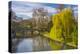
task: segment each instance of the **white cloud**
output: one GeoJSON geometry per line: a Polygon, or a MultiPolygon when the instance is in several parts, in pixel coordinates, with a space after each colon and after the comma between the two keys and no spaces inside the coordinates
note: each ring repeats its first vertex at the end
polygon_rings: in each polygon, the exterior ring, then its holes
{"type": "Polygon", "coordinates": [[[74,7],[73,10],[78,10],[78,7],[74,7]]]}
{"type": "MultiPolygon", "coordinates": [[[[26,13],[20,12],[22,13],[15,13],[18,15],[22,15],[32,17],[32,12],[26,13]]],[[[27,18],[27,17],[26,16],[26,18],[27,18]]]]}
{"type": "Polygon", "coordinates": [[[23,15],[27,16],[32,17],[32,10],[35,8],[42,8],[47,9],[49,13],[53,13],[53,14],[57,13],[57,10],[54,8],[40,3],[32,3],[22,2],[18,2],[17,5],[13,4],[13,8],[12,6],[13,11],[17,13],[17,15],[20,15],[25,16],[23,15]],[[20,5],[22,6],[19,6],[20,5]],[[25,7],[26,6],[28,7],[25,7]]]}
{"type": "Polygon", "coordinates": [[[27,12],[32,12],[32,8],[26,8],[16,7],[14,8],[15,7],[12,8],[14,12],[19,12],[17,13],[22,12],[26,12],[29,13],[27,12]]]}
{"type": "MultiPolygon", "coordinates": [[[[18,15],[20,16],[21,15],[24,19],[24,17],[27,18],[28,16],[28,18],[32,17],[32,13],[34,8],[43,8],[47,10],[48,10],[49,13],[54,14],[58,12],[58,10],[50,6],[45,5],[40,3],[34,3],[22,2],[17,2],[17,4],[14,2],[12,6],[13,11],[18,15]]],[[[77,14],[78,12],[77,7],[73,7],[75,8],[72,8],[74,12],[74,14],[77,14]]]]}
{"type": "Polygon", "coordinates": [[[49,13],[56,13],[58,11],[56,9],[49,6],[44,5],[39,3],[40,4],[32,3],[33,4],[29,3],[27,4],[25,4],[33,8],[42,8],[47,9],[49,13]]]}

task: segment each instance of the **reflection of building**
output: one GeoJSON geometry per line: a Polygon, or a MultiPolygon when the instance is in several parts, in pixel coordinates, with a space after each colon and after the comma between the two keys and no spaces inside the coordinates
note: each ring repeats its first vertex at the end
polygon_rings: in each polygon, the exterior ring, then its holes
{"type": "Polygon", "coordinates": [[[48,15],[48,11],[43,8],[37,8],[33,10],[33,28],[35,25],[35,28],[39,28],[44,27],[42,28],[47,27],[48,23],[50,20],[49,16],[48,15]]]}

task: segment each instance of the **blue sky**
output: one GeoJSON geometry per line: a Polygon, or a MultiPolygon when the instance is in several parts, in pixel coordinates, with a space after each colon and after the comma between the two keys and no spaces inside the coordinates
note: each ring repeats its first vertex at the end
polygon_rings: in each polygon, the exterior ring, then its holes
{"type": "MultiPolygon", "coordinates": [[[[12,9],[16,14],[18,17],[22,17],[23,19],[27,19],[32,17],[33,9],[36,8],[42,8],[47,9],[49,13],[54,14],[58,12],[59,11],[55,8],[57,8],[61,5],[60,4],[56,4],[48,3],[34,3],[23,1],[13,1],[12,4],[12,9]]],[[[77,17],[78,8],[77,5],[69,5],[65,4],[64,7],[69,7],[69,6],[73,8],[74,12],[74,13],[77,17]]]]}

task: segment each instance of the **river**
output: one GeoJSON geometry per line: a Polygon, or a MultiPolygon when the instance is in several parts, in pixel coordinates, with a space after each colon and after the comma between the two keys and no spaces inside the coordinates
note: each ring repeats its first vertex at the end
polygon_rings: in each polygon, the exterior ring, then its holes
{"type": "Polygon", "coordinates": [[[51,48],[47,39],[40,36],[35,36],[37,37],[29,38],[21,38],[17,39],[19,38],[14,39],[13,44],[14,42],[13,47],[15,47],[15,50],[14,48],[15,52],[25,52],[38,51],[42,51],[51,50],[51,48]]]}
{"type": "Polygon", "coordinates": [[[17,38],[13,39],[13,43],[12,41],[13,45],[12,44],[13,49],[13,52],[27,52],[40,51],[47,51],[54,50],[59,49],[57,50],[64,49],[68,49],[73,48],[66,45],[63,45],[63,43],[59,43],[54,41],[52,41],[46,38],[41,36],[35,36],[37,37],[29,38],[17,38]],[[52,42],[50,46],[50,41],[52,42]],[[65,48],[68,47],[70,48],[65,48]]]}

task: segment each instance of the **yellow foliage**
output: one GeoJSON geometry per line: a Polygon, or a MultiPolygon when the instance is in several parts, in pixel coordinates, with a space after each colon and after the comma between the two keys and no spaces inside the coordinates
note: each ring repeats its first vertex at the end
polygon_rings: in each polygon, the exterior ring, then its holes
{"type": "MultiPolygon", "coordinates": [[[[75,28],[74,28],[77,25],[75,24],[75,20],[73,18],[75,17],[73,16],[72,11],[71,9],[67,8],[61,11],[61,12],[52,16],[52,23],[53,23],[53,27],[51,28],[51,31],[50,31],[50,38],[51,38],[55,40],[56,39],[56,40],[60,40],[60,41],[73,42],[74,41],[73,37],[78,37],[74,35],[78,33],[73,31],[75,28]],[[72,34],[72,33],[74,33],[72,34]],[[73,35],[73,36],[72,36],[73,35]]],[[[77,29],[75,31],[77,31],[77,29]]],[[[77,40],[77,38],[75,40],[77,40]]]]}

